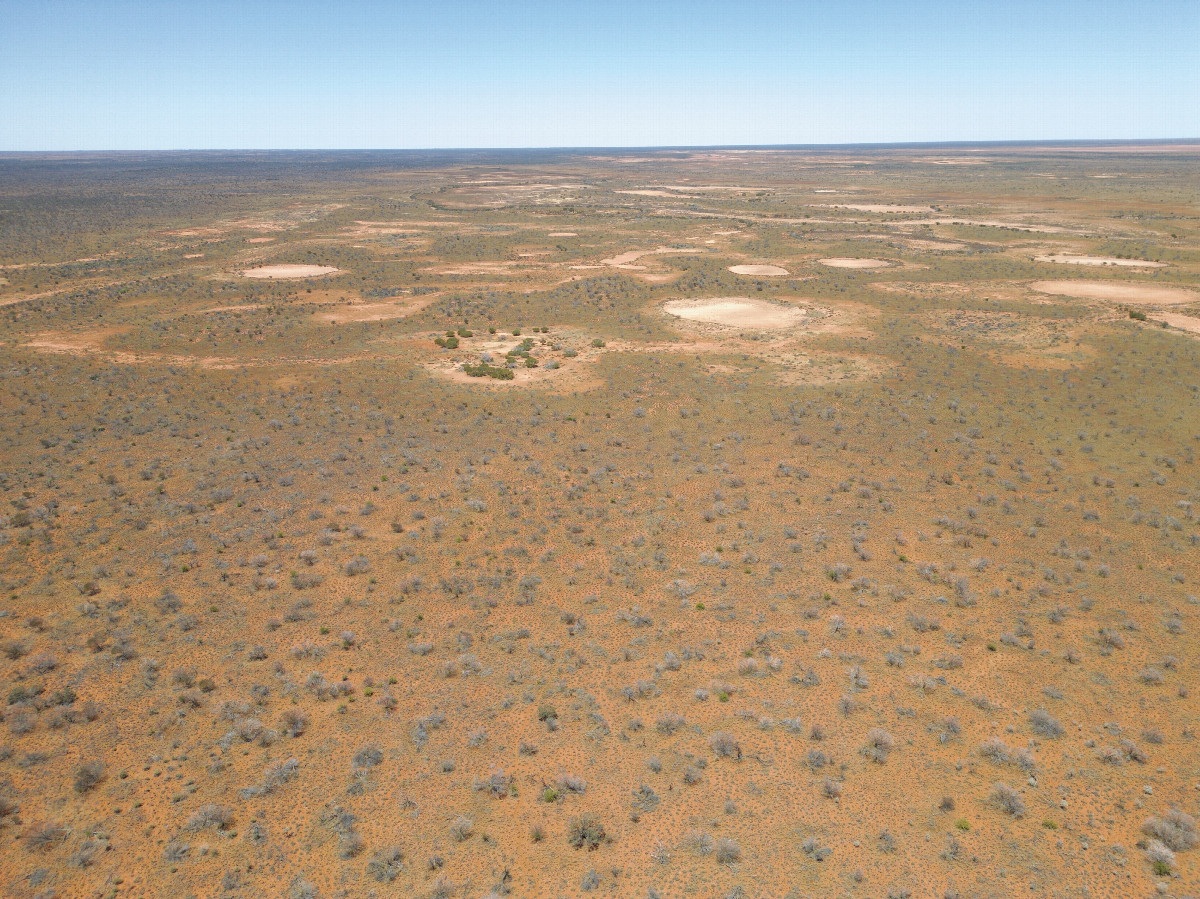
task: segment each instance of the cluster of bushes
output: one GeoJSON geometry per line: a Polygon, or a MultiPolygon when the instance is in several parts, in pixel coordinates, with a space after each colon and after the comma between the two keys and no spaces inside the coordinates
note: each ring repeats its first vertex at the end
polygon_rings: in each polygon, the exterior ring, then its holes
{"type": "Polygon", "coordinates": [[[460,338],[466,339],[474,336],[473,332],[465,328],[460,328],[456,331],[452,329],[447,330],[444,337],[437,337],[434,342],[437,346],[448,349],[458,349],[460,338]]]}
{"type": "MultiPolygon", "coordinates": [[[[537,367],[538,363],[537,359],[530,353],[534,346],[532,338],[525,338],[522,342],[507,353],[506,356],[508,363],[515,364],[520,360],[524,359],[524,365],[528,368],[533,368],[537,367]]],[[[515,330],[514,333],[520,333],[515,330]]]]}
{"type": "Polygon", "coordinates": [[[486,362],[482,362],[476,365],[464,364],[463,369],[470,377],[488,377],[500,380],[511,380],[515,377],[513,371],[503,366],[494,366],[486,362]]]}

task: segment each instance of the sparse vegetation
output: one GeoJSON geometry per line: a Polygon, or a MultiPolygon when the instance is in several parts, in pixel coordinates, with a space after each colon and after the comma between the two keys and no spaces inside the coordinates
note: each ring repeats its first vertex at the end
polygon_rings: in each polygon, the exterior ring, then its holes
{"type": "Polygon", "coordinates": [[[17,893],[232,895],[632,895],[932,895],[973,888],[1093,891],[1119,873],[1122,894],[1180,893],[1197,880],[1195,770],[1200,343],[1164,317],[1200,317],[1200,302],[1142,303],[1137,291],[1198,289],[1200,226],[1184,213],[1200,186],[1193,151],[1184,145],[1043,152],[1039,147],[672,153],[345,154],[48,158],[0,159],[0,411],[0,589],[0,864],[17,893]],[[787,326],[726,325],[665,314],[668,301],[748,295],[786,318],[787,326]],[[307,280],[242,278],[248,256],[339,271],[307,280]],[[1068,252],[1167,263],[1153,270],[1044,261],[1068,252]],[[1080,284],[1123,292],[1118,300],[1051,292],[1080,284]],[[790,273],[746,276],[729,268],[754,260],[790,273]],[[826,265],[819,259],[888,261],[870,270],[826,265]],[[899,202],[933,211],[877,211],[899,202]]]}

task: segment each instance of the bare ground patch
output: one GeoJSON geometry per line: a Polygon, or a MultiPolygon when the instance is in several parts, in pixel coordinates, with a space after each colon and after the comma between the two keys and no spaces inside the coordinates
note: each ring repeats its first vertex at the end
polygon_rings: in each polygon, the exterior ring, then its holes
{"type": "Polygon", "coordinates": [[[1193,335],[1200,336],[1200,317],[1170,312],[1156,312],[1151,316],[1152,320],[1162,322],[1173,328],[1181,330],[1193,335]]]}
{"type": "Polygon", "coordinates": [[[1030,286],[1035,291],[1046,294],[1133,304],[1160,305],[1177,305],[1200,301],[1200,293],[1184,288],[1161,286],[1132,282],[1114,281],[1061,280],[1033,282],[1030,286]]]}
{"type": "Polygon", "coordinates": [[[602,264],[618,268],[633,269],[641,268],[633,264],[645,256],[696,253],[706,252],[703,248],[681,247],[683,248],[659,247],[652,250],[633,250],[602,260],[602,264]]]}
{"type": "Polygon", "coordinates": [[[1095,256],[1060,253],[1034,256],[1036,261],[1043,262],[1089,266],[1110,266],[1148,268],[1158,268],[1167,267],[1167,263],[1145,260],[1128,259],[1108,256],[1095,256]]]}
{"type": "Polygon", "coordinates": [[[629,189],[625,190],[616,190],[615,193],[651,197],[668,197],[689,198],[691,195],[676,192],[668,190],[656,189],[629,189]]]}
{"type": "Polygon", "coordinates": [[[932,207],[921,205],[905,205],[841,203],[830,203],[826,204],[810,204],[816,208],[823,208],[844,209],[874,213],[931,213],[935,211],[932,207]]]}
{"type": "Polygon", "coordinates": [[[853,301],[810,300],[792,297],[787,303],[737,297],[728,298],[686,298],[669,301],[658,308],[659,313],[687,331],[704,334],[718,340],[724,348],[735,346],[742,351],[760,355],[765,351],[765,341],[775,346],[803,340],[816,335],[836,335],[866,339],[874,336],[874,332],[863,325],[866,320],[878,315],[878,309],[853,301]],[[738,329],[752,333],[747,340],[734,332],[738,329]]]}
{"type": "Polygon", "coordinates": [[[723,298],[681,299],[667,302],[662,309],[670,315],[692,322],[697,322],[735,328],[766,329],[786,328],[798,325],[807,318],[808,312],[805,308],[789,306],[755,299],[740,297],[723,298]]]}
{"type": "Polygon", "coordinates": [[[244,277],[258,279],[299,279],[319,277],[337,273],[341,270],[331,266],[304,264],[272,264],[244,270],[239,273],[244,277]]]}
{"type": "Polygon", "coordinates": [[[768,264],[740,264],[731,266],[728,270],[735,274],[753,276],[766,276],[770,277],[785,276],[789,274],[788,270],[779,266],[768,264]]]}
{"type": "Polygon", "coordinates": [[[870,269],[891,267],[892,263],[886,260],[870,258],[830,257],[817,260],[822,264],[829,267],[849,269],[870,269]]]}

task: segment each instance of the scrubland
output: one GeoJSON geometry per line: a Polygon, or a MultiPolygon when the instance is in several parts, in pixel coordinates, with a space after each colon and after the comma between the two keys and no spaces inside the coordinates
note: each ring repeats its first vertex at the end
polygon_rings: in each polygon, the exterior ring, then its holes
{"type": "Polygon", "coordinates": [[[0,893],[14,897],[763,897],[1177,897],[1200,895],[1200,681],[1200,342],[1200,147],[417,154],[224,154],[0,158],[0,893]]]}

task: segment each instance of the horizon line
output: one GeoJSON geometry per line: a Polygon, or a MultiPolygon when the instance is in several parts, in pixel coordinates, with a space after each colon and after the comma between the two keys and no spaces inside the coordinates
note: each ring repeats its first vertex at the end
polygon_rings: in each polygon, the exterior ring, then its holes
{"type": "Polygon", "coordinates": [[[710,150],[739,151],[770,150],[794,151],[798,150],[891,149],[959,149],[1019,147],[1079,147],[1200,145],[1200,137],[1171,137],[1173,138],[1049,139],[844,142],[837,143],[726,144],[600,145],[385,147],[196,147],[125,149],[56,149],[0,150],[0,158],[18,156],[126,155],[139,154],[228,153],[373,153],[391,152],[408,153],[503,152],[658,152],[710,150]]]}

